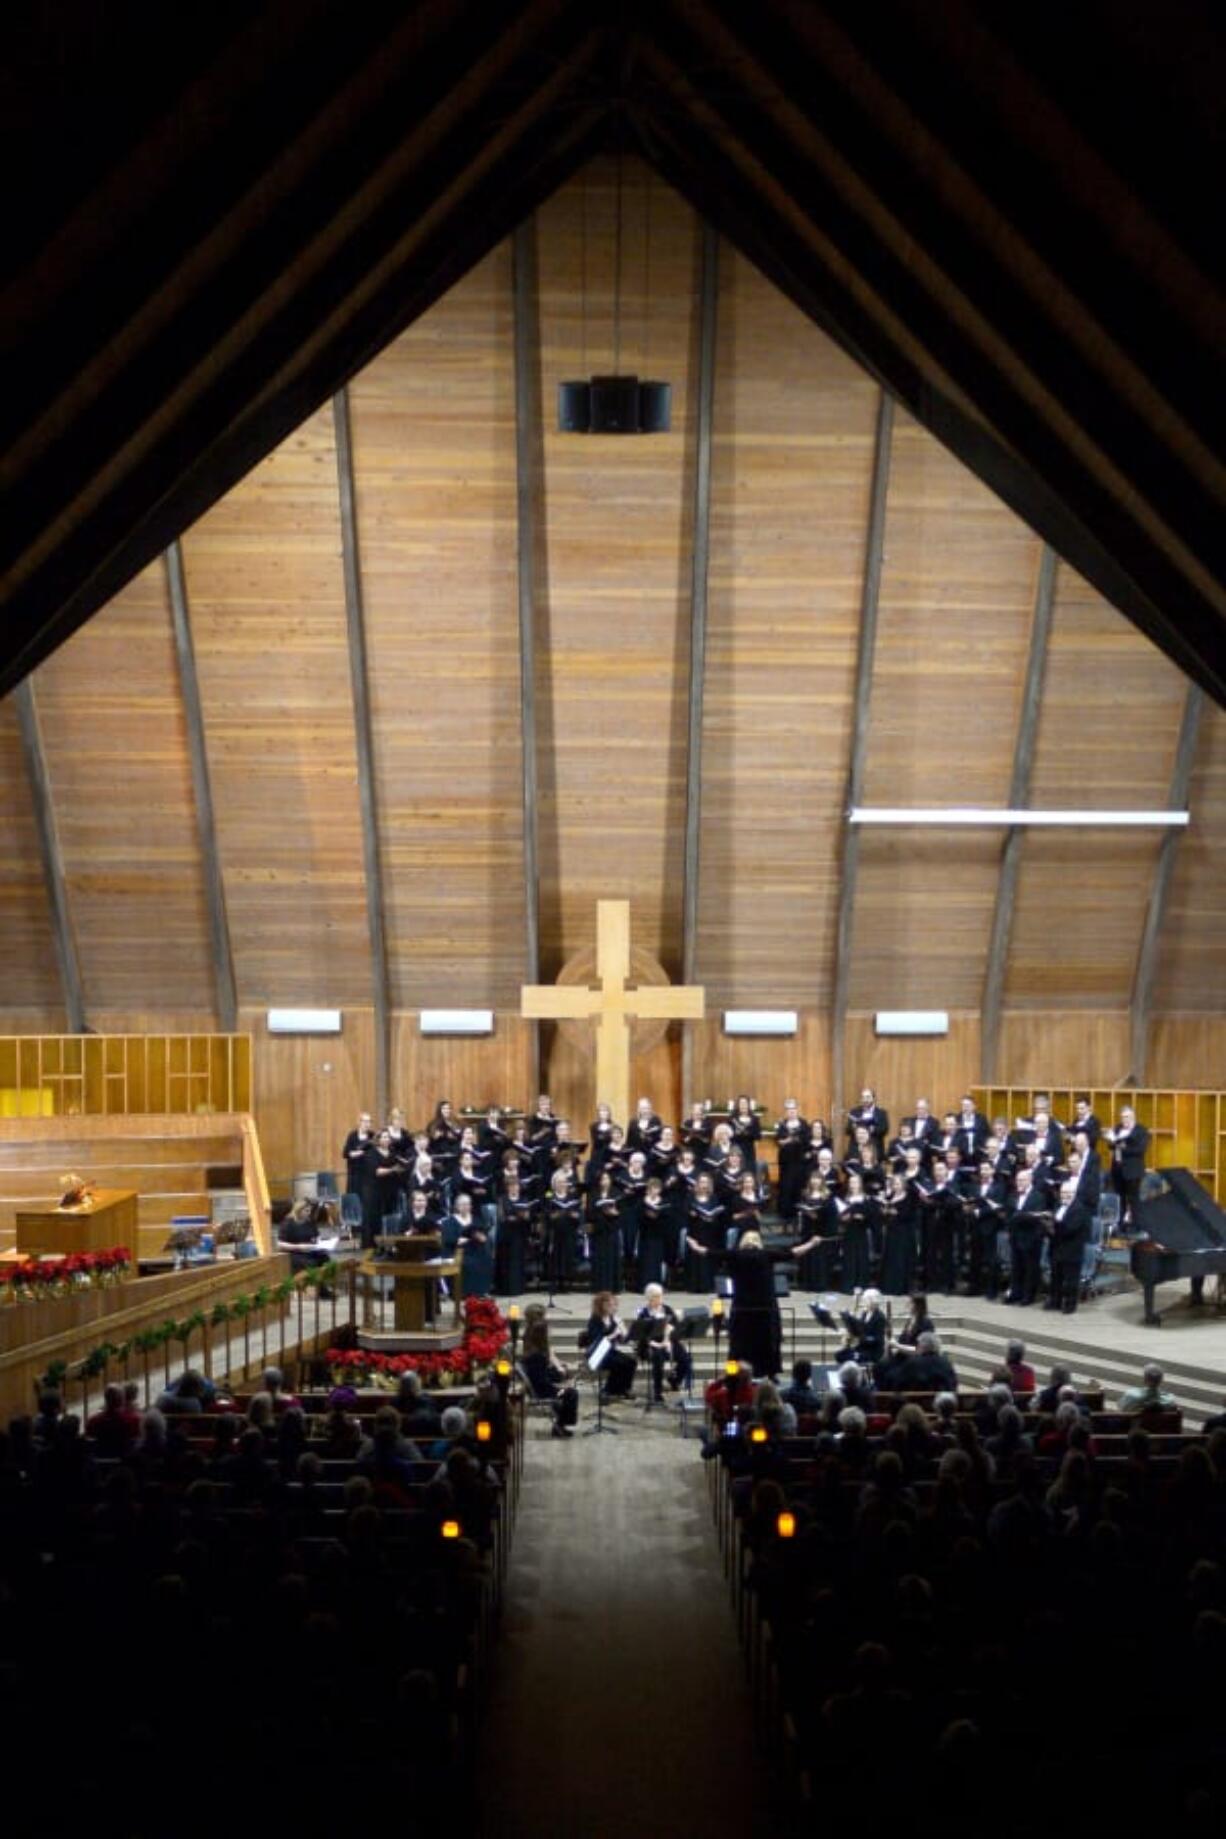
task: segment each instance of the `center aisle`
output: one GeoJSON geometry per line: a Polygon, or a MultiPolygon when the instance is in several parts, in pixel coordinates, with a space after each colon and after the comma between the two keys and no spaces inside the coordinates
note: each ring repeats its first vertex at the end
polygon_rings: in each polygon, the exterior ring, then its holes
{"type": "Polygon", "coordinates": [[[751,1705],[719,1560],[698,1444],[678,1439],[662,1414],[647,1421],[622,1408],[623,1434],[552,1441],[539,1423],[531,1426],[504,1615],[479,1762],[477,1830],[482,1839],[539,1839],[566,1826],[588,1839],[646,1839],[668,1832],[767,1834],[771,1829],[766,1781],[753,1744],[751,1705]]]}

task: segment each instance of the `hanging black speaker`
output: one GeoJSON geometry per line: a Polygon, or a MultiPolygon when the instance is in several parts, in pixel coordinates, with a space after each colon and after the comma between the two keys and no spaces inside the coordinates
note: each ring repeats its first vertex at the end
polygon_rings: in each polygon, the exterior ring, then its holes
{"type": "Polygon", "coordinates": [[[558,431],[565,433],[588,433],[591,425],[590,385],[586,380],[561,381],[558,386],[558,431]]]}
{"type": "Polygon", "coordinates": [[[639,430],[646,434],[669,432],[671,428],[671,386],[668,382],[643,380],[639,386],[639,430]]]}
{"type": "Polygon", "coordinates": [[[639,429],[639,384],[636,376],[593,376],[591,383],[591,433],[637,433],[639,429]]]}

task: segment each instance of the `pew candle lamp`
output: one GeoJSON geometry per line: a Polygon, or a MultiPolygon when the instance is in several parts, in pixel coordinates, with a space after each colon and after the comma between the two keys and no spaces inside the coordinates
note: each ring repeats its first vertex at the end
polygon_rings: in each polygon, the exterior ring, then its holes
{"type": "Polygon", "coordinates": [[[489,1443],[492,1438],[492,1425],[488,1419],[481,1419],[476,1422],[475,1430],[476,1438],[479,1443],[489,1443]]]}
{"type": "Polygon", "coordinates": [[[790,1540],[795,1536],[796,1526],[795,1515],[789,1511],[781,1511],[777,1517],[776,1528],[778,1536],[782,1539],[790,1540]]]}
{"type": "Polygon", "coordinates": [[[459,1521],[452,1519],[447,1519],[442,1522],[440,1530],[443,1540],[458,1540],[461,1535],[461,1527],[459,1521]]]}
{"type": "Polygon", "coordinates": [[[767,1431],[763,1425],[755,1425],[751,1427],[749,1434],[749,1440],[756,1445],[762,1445],[766,1443],[767,1439],[767,1431]]]}

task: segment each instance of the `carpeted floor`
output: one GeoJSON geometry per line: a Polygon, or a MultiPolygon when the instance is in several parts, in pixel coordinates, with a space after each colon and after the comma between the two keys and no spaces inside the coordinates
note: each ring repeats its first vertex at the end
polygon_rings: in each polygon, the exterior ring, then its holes
{"type": "Polygon", "coordinates": [[[625,1404],[615,1414],[623,1434],[552,1441],[540,1420],[532,1423],[493,1690],[485,1718],[478,1783],[480,1839],[541,1839],[564,1828],[590,1839],[655,1839],[655,1835],[766,1834],[771,1830],[767,1793],[754,1749],[749,1698],[715,1541],[699,1444],[679,1439],[672,1413],[647,1418],[625,1404]]]}

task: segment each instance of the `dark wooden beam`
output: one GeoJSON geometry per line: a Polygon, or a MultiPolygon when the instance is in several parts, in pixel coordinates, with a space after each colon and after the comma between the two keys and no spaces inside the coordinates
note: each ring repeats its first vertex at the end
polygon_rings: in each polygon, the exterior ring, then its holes
{"type": "MultiPolygon", "coordinates": [[[[689,665],[686,810],[684,856],[682,982],[689,986],[696,981],[700,848],[703,722],[710,544],[711,467],[718,298],[719,236],[712,224],[703,223],[699,339],[699,363],[695,447],[689,665]]],[[[687,1105],[692,1099],[692,1031],[683,1023],[682,1048],[682,1102],[687,1105]]]]}
{"type": "Polygon", "coordinates": [[[51,915],[53,935],[70,1033],[84,1033],[86,1028],[82,981],[70,913],[57,824],[32,677],[25,677],[14,690],[23,754],[38,834],[42,867],[51,915]]]}
{"type": "Polygon", "coordinates": [[[375,1111],[380,1118],[386,1116],[390,1098],[390,1012],[384,907],[374,771],[368,669],[351,438],[347,389],[342,388],[332,400],[339,494],[344,586],[362,834],[375,1030],[375,1111]]]}
{"type": "MultiPolygon", "coordinates": [[[[1024,833],[1022,827],[1010,827],[1003,846],[981,1002],[980,1083],[991,1084],[995,1079],[1004,988],[1024,833]]],[[[1046,543],[1041,552],[1026,674],[1016,739],[1009,798],[1010,809],[1021,809],[1029,804],[1034,753],[1050,634],[1057,564],[1055,551],[1046,543]]]]}
{"type": "Polygon", "coordinates": [[[849,986],[860,837],[859,828],[847,821],[851,809],[861,803],[868,738],[890,470],[894,400],[884,389],[879,399],[863,578],[849,764],[844,810],[839,906],[836,928],[831,1031],[832,1121],[845,1107],[844,1037],[849,986]]]}
{"type": "Polygon", "coordinates": [[[218,1025],[225,1032],[234,1032],[237,1026],[237,992],[223,880],[217,843],[210,774],[181,543],[176,539],[164,553],[180,688],[186,724],[193,785],[197,829],[208,918],[218,1025]]]}
{"type": "MultiPolygon", "coordinates": [[[[1147,911],[1135,970],[1131,1000],[1131,1083],[1142,1086],[1146,1080],[1151,1000],[1175,859],[1184,829],[1168,829],[1163,835],[1156,860],[1147,911]]],[[[1180,810],[1188,808],[1192,773],[1205,700],[1204,692],[1198,685],[1190,683],[1187,689],[1169,791],[1168,809],[1180,810]]]]}
{"type": "MultiPolygon", "coordinates": [[[[513,304],[515,401],[517,553],[517,586],[520,668],[521,795],[525,930],[524,937],[524,979],[529,985],[540,981],[539,916],[539,814],[536,702],[536,570],[539,539],[538,510],[542,480],[541,463],[540,329],[535,246],[536,228],[534,216],[518,224],[513,239],[513,304]]],[[[539,1025],[532,1030],[532,1081],[534,1092],[540,1088],[539,1025]]]]}

